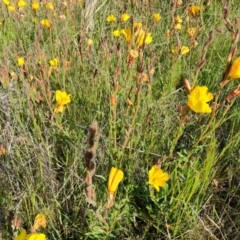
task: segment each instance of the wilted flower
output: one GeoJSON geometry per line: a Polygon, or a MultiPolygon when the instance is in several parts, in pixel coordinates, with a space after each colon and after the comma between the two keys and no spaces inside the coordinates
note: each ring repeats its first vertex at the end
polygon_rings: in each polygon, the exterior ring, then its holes
{"type": "Polygon", "coordinates": [[[188,13],[194,16],[196,16],[200,11],[200,6],[196,5],[191,6],[193,7],[188,8],[188,13]]]}
{"type": "Polygon", "coordinates": [[[116,21],[116,17],[112,14],[111,14],[107,17],[107,21],[111,23],[111,22],[115,22],[116,21]]]}
{"type": "Polygon", "coordinates": [[[192,90],[188,96],[188,100],[187,104],[194,112],[199,113],[211,113],[212,111],[212,110],[207,102],[211,101],[213,98],[213,94],[209,92],[208,93],[208,88],[205,86],[197,86],[192,90]]]}
{"type": "Polygon", "coordinates": [[[190,50],[189,47],[185,46],[182,46],[181,51],[181,55],[183,55],[189,53],[190,50]]]}
{"type": "Polygon", "coordinates": [[[70,94],[68,94],[64,91],[58,90],[56,92],[56,97],[55,95],[56,99],[57,105],[55,109],[54,108],[54,113],[56,113],[63,112],[66,104],[70,103],[71,101],[70,94]]]}
{"type": "Polygon", "coordinates": [[[57,67],[58,65],[58,60],[59,59],[55,58],[51,60],[50,59],[49,64],[53,67],[57,67]]]}
{"type": "Polygon", "coordinates": [[[163,172],[158,165],[154,165],[149,171],[148,175],[149,179],[148,183],[154,187],[158,192],[161,189],[158,187],[164,187],[166,183],[169,179],[169,177],[168,173],[163,172]]]}
{"type": "Polygon", "coordinates": [[[119,184],[122,180],[124,176],[124,175],[123,171],[114,167],[112,167],[110,171],[108,182],[108,192],[112,194],[114,194],[117,189],[119,184]]]}
{"type": "Polygon", "coordinates": [[[131,17],[126,13],[125,13],[121,15],[121,21],[125,22],[131,17]]]}
{"type": "Polygon", "coordinates": [[[240,78],[240,57],[238,57],[233,63],[231,67],[230,71],[228,75],[228,78],[231,79],[240,78]]]}
{"type": "Polygon", "coordinates": [[[24,0],[19,0],[18,3],[18,7],[21,8],[25,7],[27,4],[24,0]]]}
{"type": "Polygon", "coordinates": [[[119,30],[115,30],[114,29],[113,34],[115,37],[119,37],[121,33],[121,31],[119,30]]]}
{"type": "Polygon", "coordinates": [[[41,22],[41,23],[44,27],[49,28],[51,27],[51,23],[50,20],[46,19],[43,19],[41,22]]]}
{"type": "Polygon", "coordinates": [[[35,218],[34,224],[32,228],[34,232],[41,226],[41,227],[46,228],[46,219],[44,215],[42,214],[37,214],[37,216],[35,218]]]}
{"type": "Polygon", "coordinates": [[[17,63],[19,67],[23,67],[25,63],[25,62],[23,57],[19,57],[17,60],[17,63]]]}
{"type": "Polygon", "coordinates": [[[154,13],[153,16],[155,22],[156,22],[160,21],[162,17],[161,16],[160,14],[156,13],[154,13]]]}
{"type": "Polygon", "coordinates": [[[45,234],[39,233],[35,233],[27,234],[25,229],[23,229],[21,233],[13,239],[16,240],[46,240],[46,238],[45,234]]]}

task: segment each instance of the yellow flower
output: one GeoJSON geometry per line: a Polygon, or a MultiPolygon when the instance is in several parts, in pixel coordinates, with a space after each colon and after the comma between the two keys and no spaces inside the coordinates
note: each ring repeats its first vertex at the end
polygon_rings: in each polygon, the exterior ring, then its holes
{"type": "Polygon", "coordinates": [[[185,46],[182,46],[181,51],[181,55],[183,55],[189,53],[190,50],[189,47],[185,46]]]}
{"type": "Polygon", "coordinates": [[[111,14],[107,17],[107,21],[110,22],[115,22],[116,21],[116,17],[112,14],[111,14]]]}
{"type": "Polygon", "coordinates": [[[138,46],[142,46],[144,44],[142,43],[149,44],[152,42],[152,38],[151,33],[148,33],[147,36],[145,32],[146,31],[141,30],[139,33],[138,37],[137,42],[136,42],[138,46]],[[146,36],[146,39],[145,37],[146,36]]]}
{"type": "Polygon", "coordinates": [[[159,22],[161,19],[162,18],[160,14],[156,13],[154,13],[153,16],[155,22],[159,22]]]}
{"type": "Polygon", "coordinates": [[[10,3],[10,0],[3,0],[3,2],[7,7],[10,3]]]}
{"type": "Polygon", "coordinates": [[[190,37],[193,37],[196,33],[196,28],[189,28],[188,27],[187,32],[190,37]]]}
{"type": "Polygon", "coordinates": [[[122,22],[126,22],[130,17],[127,13],[125,13],[121,15],[121,20],[122,22]]]}
{"type": "Polygon", "coordinates": [[[182,28],[182,27],[181,23],[179,23],[175,25],[174,28],[176,30],[181,30],[182,28]]]}
{"type": "Polygon", "coordinates": [[[55,58],[51,60],[50,59],[49,64],[53,67],[57,67],[58,65],[58,60],[59,59],[55,58]]]}
{"type": "Polygon", "coordinates": [[[54,113],[56,113],[63,112],[65,108],[65,105],[71,102],[70,94],[68,94],[64,91],[58,90],[56,92],[56,97],[55,95],[56,99],[57,105],[55,109],[54,108],[54,113]]]}
{"type": "Polygon", "coordinates": [[[240,78],[240,57],[238,57],[233,63],[231,67],[230,71],[228,75],[228,78],[231,79],[240,78]]]}
{"type": "Polygon", "coordinates": [[[131,29],[121,29],[120,32],[125,38],[128,43],[130,43],[131,39],[131,29]]]}
{"type": "Polygon", "coordinates": [[[16,240],[46,240],[46,236],[44,234],[36,233],[27,234],[25,229],[23,229],[21,233],[13,239],[16,240]]]}
{"type": "Polygon", "coordinates": [[[131,54],[129,55],[133,58],[137,58],[139,55],[137,50],[135,50],[131,49],[129,54],[131,54]]]}
{"type": "Polygon", "coordinates": [[[135,22],[133,25],[134,29],[139,28],[141,28],[142,27],[142,23],[140,22],[135,22]]]}
{"type": "Polygon", "coordinates": [[[45,4],[46,9],[52,10],[53,12],[54,8],[54,7],[52,2],[49,2],[45,4]]]}
{"type": "Polygon", "coordinates": [[[18,3],[18,7],[21,8],[25,7],[27,4],[24,0],[19,0],[18,3]]]}
{"type": "Polygon", "coordinates": [[[112,194],[114,194],[117,189],[119,184],[122,180],[124,176],[124,175],[123,171],[118,169],[114,167],[112,167],[110,171],[108,182],[108,192],[112,194]]]}
{"type": "Polygon", "coordinates": [[[49,28],[51,27],[51,23],[50,20],[46,19],[43,19],[41,22],[41,23],[44,27],[49,28]]]}
{"type": "Polygon", "coordinates": [[[17,60],[17,63],[19,67],[23,67],[25,62],[23,57],[19,57],[17,60]]]}
{"type": "Polygon", "coordinates": [[[179,16],[178,15],[175,19],[175,23],[178,24],[178,23],[182,23],[182,18],[179,16]]]}
{"type": "Polygon", "coordinates": [[[113,32],[113,36],[118,37],[120,36],[121,32],[120,30],[114,30],[113,32]]]}
{"type": "Polygon", "coordinates": [[[32,8],[35,12],[36,11],[39,9],[39,3],[37,2],[32,2],[32,8]]]}
{"type": "Polygon", "coordinates": [[[194,16],[196,16],[200,11],[200,6],[196,5],[191,6],[193,7],[188,8],[188,13],[194,16]]]}
{"type": "Polygon", "coordinates": [[[10,12],[14,12],[15,10],[15,6],[14,5],[10,5],[9,4],[8,9],[10,12]]]}
{"type": "Polygon", "coordinates": [[[169,175],[161,170],[159,166],[155,165],[150,169],[148,174],[149,178],[148,184],[152,185],[158,192],[161,189],[158,187],[164,187],[166,183],[169,179],[169,175]]]}
{"type": "Polygon", "coordinates": [[[35,231],[41,226],[44,228],[46,228],[46,219],[44,215],[42,214],[37,214],[37,217],[36,215],[33,227],[34,232],[35,231]]]}
{"type": "Polygon", "coordinates": [[[89,46],[93,45],[93,40],[92,39],[88,39],[87,42],[88,47],[89,46]]]}
{"type": "Polygon", "coordinates": [[[187,104],[194,112],[199,113],[211,113],[212,111],[212,110],[208,104],[207,102],[211,101],[213,98],[213,94],[209,92],[208,93],[208,88],[205,86],[197,86],[192,90],[188,96],[188,100],[187,104]]]}

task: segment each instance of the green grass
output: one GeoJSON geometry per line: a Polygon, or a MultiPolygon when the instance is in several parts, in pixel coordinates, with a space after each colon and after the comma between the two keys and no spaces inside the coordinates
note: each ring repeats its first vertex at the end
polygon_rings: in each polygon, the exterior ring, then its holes
{"type": "MultiPolygon", "coordinates": [[[[239,197],[240,128],[239,101],[237,96],[229,102],[224,101],[231,91],[237,88],[239,80],[233,80],[220,90],[220,84],[227,65],[227,57],[234,45],[234,34],[227,27],[222,14],[223,4],[219,1],[195,1],[202,9],[199,16],[193,17],[187,13],[187,8],[193,5],[192,0],[175,7],[167,1],[124,1],[99,1],[90,8],[87,0],[83,3],[72,0],[64,4],[53,0],[54,11],[46,9],[43,2],[35,15],[28,0],[26,8],[10,12],[2,1],[0,5],[0,103],[0,239],[13,239],[23,228],[30,232],[36,215],[42,212],[47,218],[47,228],[38,230],[46,235],[48,240],[71,239],[229,239],[240,239],[239,197]],[[199,114],[190,110],[185,113],[178,111],[187,104],[188,93],[184,86],[184,79],[188,79],[191,85],[207,86],[215,98],[210,104],[213,110],[212,114],[199,114]],[[145,30],[152,33],[153,39],[152,43],[139,48],[139,56],[129,64],[129,50],[137,47],[128,45],[124,37],[115,38],[111,31],[123,28],[132,28],[132,22],[142,22],[145,30]],[[87,171],[85,165],[85,154],[89,147],[89,127],[94,121],[98,122],[99,131],[94,144],[95,152],[92,160],[96,165],[96,171],[92,179],[96,194],[96,207],[86,202],[85,181],[87,171]],[[112,166],[122,169],[125,177],[118,187],[114,206],[104,214],[108,198],[107,183],[109,172],[112,166]],[[148,189],[148,172],[156,162],[161,162],[161,167],[171,178],[160,192],[148,189]],[[71,102],[62,113],[54,114],[56,90],[64,90],[71,95],[71,102]],[[171,16],[183,18],[181,31],[174,30],[168,38],[166,32],[174,27],[171,16]],[[193,46],[186,31],[188,27],[198,28],[195,40],[197,45],[193,46]],[[21,220],[20,230],[12,229],[11,220],[15,218],[21,220]],[[40,24],[43,18],[50,18],[52,25],[49,30],[40,24]],[[123,24],[119,18],[124,11],[130,15],[130,20],[123,24]],[[114,23],[107,23],[106,18],[111,12],[119,19],[114,23]],[[51,68],[48,61],[58,57],[59,63],[57,68],[51,68]],[[180,56],[180,48],[187,45],[191,51],[187,54],[180,56]],[[162,18],[158,23],[153,22],[152,13],[160,13],[162,18]],[[17,65],[17,57],[25,57],[24,68],[17,65]],[[202,56],[207,61],[200,71],[199,66],[202,56]],[[88,38],[93,40],[93,46],[86,45],[88,38]],[[117,104],[111,104],[111,96],[115,96],[117,104]],[[140,80],[143,73],[148,77],[147,81],[140,80]],[[212,30],[215,35],[210,42],[209,35],[212,30]],[[93,10],[93,19],[88,10],[93,10]],[[127,97],[133,104],[128,104],[127,97]],[[224,33],[219,33],[220,28],[224,33]]],[[[228,18],[235,30],[240,28],[235,22],[240,13],[238,0],[231,0],[228,18]]],[[[237,51],[232,61],[240,55],[237,51]]]]}

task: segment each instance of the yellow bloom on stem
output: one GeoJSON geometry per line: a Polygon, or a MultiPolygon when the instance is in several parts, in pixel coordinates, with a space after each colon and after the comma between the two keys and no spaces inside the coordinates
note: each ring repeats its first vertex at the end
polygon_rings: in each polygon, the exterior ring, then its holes
{"type": "Polygon", "coordinates": [[[114,30],[113,32],[113,36],[118,37],[121,35],[121,31],[119,30],[114,30]]]}
{"type": "Polygon", "coordinates": [[[44,215],[42,214],[37,214],[37,216],[35,218],[34,224],[32,229],[34,230],[32,231],[36,231],[41,225],[43,228],[46,228],[46,219],[44,215]]]}
{"type": "Polygon", "coordinates": [[[54,109],[54,113],[56,113],[63,112],[65,108],[65,105],[71,102],[70,94],[67,94],[65,91],[57,90],[55,95],[57,104],[56,108],[54,109]]]}
{"type": "Polygon", "coordinates": [[[17,63],[19,67],[23,67],[25,63],[25,62],[23,57],[19,57],[17,60],[17,63]]]}
{"type": "Polygon", "coordinates": [[[14,5],[10,5],[9,4],[8,9],[10,12],[14,12],[15,10],[15,6],[14,5]]]}
{"type": "Polygon", "coordinates": [[[126,22],[130,17],[127,13],[125,13],[121,15],[121,20],[122,22],[126,22]]]}
{"type": "Polygon", "coordinates": [[[120,32],[125,38],[128,43],[130,43],[131,39],[131,29],[121,29],[120,32]]]}
{"type": "Polygon", "coordinates": [[[229,79],[233,79],[240,78],[240,57],[238,57],[233,63],[229,72],[228,77],[229,79]]]}
{"type": "Polygon", "coordinates": [[[3,2],[7,7],[10,3],[10,0],[3,0],[3,2]]]}
{"type": "Polygon", "coordinates": [[[187,32],[190,37],[193,37],[196,33],[196,28],[189,28],[188,27],[187,32]]]}
{"type": "Polygon", "coordinates": [[[164,187],[166,183],[169,179],[169,177],[168,173],[163,172],[158,165],[154,165],[149,171],[148,175],[149,179],[148,184],[152,185],[158,192],[161,189],[158,187],[164,187]]]}
{"type": "Polygon", "coordinates": [[[124,175],[123,171],[118,169],[114,167],[112,167],[110,171],[108,182],[108,192],[112,194],[114,194],[117,189],[119,184],[122,180],[124,176],[124,175]]]}
{"type": "Polygon", "coordinates": [[[24,0],[19,0],[18,3],[18,7],[21,8],[25,7],[27,4],[24,0]]]}
{"type": "Polygon", "coordinates": [[[58,60],[59,59],[55,58],[51,60],[50,59],[49,64],[53,67],[57,67],[58,65],[58,60]]]}
{"type": "Polygon", "coordinates": [[[39,3],[37,2],[32,2],[32,8],[35,12],[36,11],[39,9],[39,3]]]}
{"type": "Polygon", "coordinates": [[[49,28],[51,27],[51,23],[50,20],[46,19],[43,19],[41,22],[41,23],[44,27],[49,28]]]}
{"type": "Polygon", "coordinates": [[[178,23],[182,23],[182,18],[179,16],[178,15],[175,19],[175,23],[178,24],[178,23]]]}
{"type": "Polygon", "coordinates": [[[159,22],[161,19],[162,18],[160,14],[156,13],[154,13],[153,16],[155,22],[159,22]]]}
{"type": "Polygon", "coordinates": [[[115,22],[116,21],[116,17],[112,14],[111,14],[107,17],[107,21],[111,23],[111,22],[115,22]]]}
{"type": "Polygon", "coordinates": [[[89,46],[93,45],[93,40],[92,39],[88,39],[87,42],[88,47],[89,46]]]}
{"type": "Polygon", "coordinates": [[[142,27],[142,23],[140,22],[135,22],[133,25],[134,29],[138,28],[138,29],[142,27]]]}
{"type": "Polygon", "coordinates": [[[142,43],[149,44],[152,42],[152,37],[151,33],[148,33],[146,36],[146,32],[142,30],[141,30],[138,35],[138,37],[137,42],[136,42],[138,46],[142,46],[144,44],[142,43]]]}
{"type": "Polygon", "coordinates": [[[181,30],[182,28],[182,27],[181,23],[177,23],[174,27],[175,30],[181,30]]]}
{"type": "Polygon", "coordinates": [[[46,9],[48,9],[52,11],[54,10],[54,7],[52,2],[49,2],[45,4],[46,9]]]}
{"type": "Polygon", "coordinates": [[[189,53],[190,50],[189,47],[185,46],[182,46],[181,51],[181,55],[183,55],[189,53]]]}
{"type": "Polygon", "coordinates": [[[46,240],[46,238],[45,234],[37,233],[35,233],[27,234],[25,229],[23,229],[21,233],[13,239],[16,240],[46,240]]]}
{"type": "Polygon", "coordinates": [[[196,5],[191,6],[193,7],[188,8],[188,13],[192,15],[192,16],[196,16],[200,11],[200,6],[196,5]]]}
{"type": "Polygon", "coordinates": [[[211,113],[212,111],[212,110],[207,102],[211,101],[213,98],[213,94],[209,92],[208,93],[208,88],[205,86],[197,86],[192,90],[188,96],[188,100],[187,104],[194,112],[199,113],[211,113]]]}

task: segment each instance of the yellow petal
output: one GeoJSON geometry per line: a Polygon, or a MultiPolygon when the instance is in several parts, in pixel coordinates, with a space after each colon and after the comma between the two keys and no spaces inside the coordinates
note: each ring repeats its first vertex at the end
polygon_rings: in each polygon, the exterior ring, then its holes
{"type": "Polygon", "coordinates": [[[238,57],[233,63],[230,70],[228,77],[231,79],[240,78],[240,57],[238,57]]]}
{"type": "Polygon", "coordinates": [[[26,231],[24,228],[21,233],[17,236],[13,239],[15,240],[25,240],[26,236],[26,231]]]}
{"type": "Polygon", "coordinates": [[[113,194],[117,189],[119,184],[122,180],[124,176],[124,175],[123,171],[118,169],[114,167],[112,167],[110,171],[108,182],[108,192],[113,194]]]}
{"type": "Polygon", "coordinates": [[[33,234],[27,234],[25,239],[28,240],[46,240],[46,238],[45,234],[37,233],[33,234]]]}

